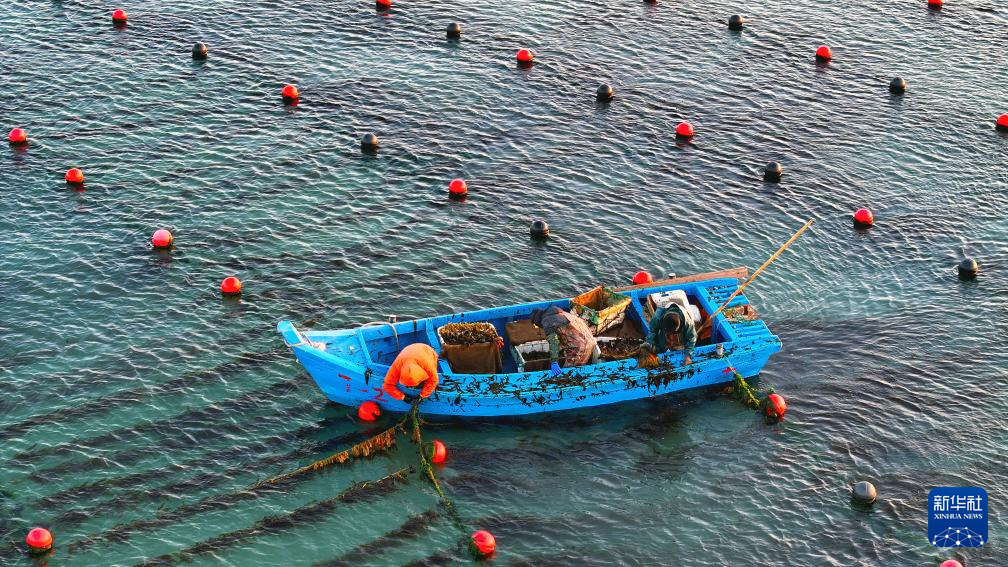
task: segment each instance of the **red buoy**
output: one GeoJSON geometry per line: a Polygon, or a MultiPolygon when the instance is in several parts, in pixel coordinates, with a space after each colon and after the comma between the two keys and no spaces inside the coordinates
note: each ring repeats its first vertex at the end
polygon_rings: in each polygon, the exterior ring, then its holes
{"type": "Polygon", "coordinates": [[[436,464],[445,463],[447,455],[447,450],[445,444],[438,440],[433,441],[433,449],[431,458],[431,462],[436,464]]]}
{"type": "Polygon", "coordinates": [[[646,271],[638,271],[633,277],[633,282],[635,285],[639,285],[653,282],[653,275],[646,271]]]}
{"type": "Polygon", "coordinates": [[[952,559],[951,559],[943,561],[940,565],[940,567],[963,567],[962,565],[959,561],[952,559]]]}
{"type": "Polygon", "coordinates": [[[783,397],[775,393],[767,396],[765,411],[767,417],[780,420],[784,417],[787,407],[786,403],[783,397]]]}
{"type": "Polygon", "coordinates": [[[124,10],[120,9],[115,9],[112,15],[112,20],[114,24],[119,25],[125,25],[128,19],[128,14],[124,10]]]}
{"type": "Polygon", "coordinates": [[[494,536],[489,532],[485,530],[479,530],[471,535],[470,548],[475,554],[481,557],[486,557],[490,555],[495,551],[496,543],[494,536]]]}
{"type": "Polygon", "coordinates": [[[527,65],[532,63],[534,59],[534,55],[531,50],[522,48],[518,51],[516,55],[516,59],[519,64],[527,65]]]}
{"type": "Polygon", "coordinates": [[[453,179],[449,184],[448,188],[450,197],[455,198],[459,198],[464,197],[467,193],[467,183],[462,179],[453,179]]]}
{"type": "Polygon", "coordinates": [[[381,414],[380,408],[377,403],[370,401],[365,401],[358,407],[358,416],[362,421],[369,422],[375,421],[381,414]]]}
{"type": "Polygon", "coordinates": [[[16,145],[27,144],[27,134],[25,130],[21,128],[15,128],[10,131],[8,138],[10,143],[16,145]]]}
{"type": "Polygon", "coordinates": [[[155,231],[152,237],[151,242],[155,248],[170,248],[173,242],[173,236],[171,232],[165,229],[160,229],[155,231]]]}
{"type": "Polygon", "coordinates": [[[242,287],[242,282],[237,277],[229,276],[224,279],[221,284],[221,292],[225,295],[237,295],[241,293],[242,287]]]}
{"type": "Polygon", "coordinates": [[[299,91],[296,86],[291,84],[286,84],[282,89],[281,93],[282,97],[285,102],[296,102],[299,98],[299,91]]]}
{"type": "Polygon", "coordinates": [[[928,7],[933,10],[940,10],[943,6],[943,0],[928,0],[928,7]]]}
{"type": "Polygon", "coordinates": [[[381,10],[389,10],[392,4],[391,0],[376,0],[376,9],[381,10]]]}
{"type": "Polygon", "coordinates": [[[32,528],[26,536],[26,543],[31,553],[36,554],[47,552],[52,548],[53,542],[53,538],[50,531],[44,528],[32,528]]]}
{"type": "Polygon", "coordinates": [[[85,177],[83,171],[77,168],[72,168],[67,171],[65,175],[65,179],[66,183],[73,185],[81,185],[85,182],[85,177]]]}
{"type": "Polygon", "coordinates": [[[830,46],[822,45],[817,48],[816,54],[816,59],[821,62],[830,61],[832,58],[832,52],[830,46]]]}
{"type": "Polygon", "coordinates": [[[676,134],[677,138],[689,138],[693,137],[694,133],[694,128],[690,123],[686,122],[680,122],[676,128],[676,134]]]}
{"type": "Polygon", "coordinates": [[[997,118],[996,125],[996,129],[1004,131],[1008,131],[1008,114],[1002,114],[997,118]]]}
{"type": "Polygon", "coordinates": [[[874,221],[873,213],[868,208],[861,208],[854,213],[853,219],[855,226],[864,228],[872,226],[874,221]]]}

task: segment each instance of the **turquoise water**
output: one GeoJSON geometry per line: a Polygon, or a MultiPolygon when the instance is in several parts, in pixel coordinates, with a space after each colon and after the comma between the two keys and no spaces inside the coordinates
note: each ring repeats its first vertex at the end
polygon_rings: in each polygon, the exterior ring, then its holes
{"type": "Polygon", "coordinates": [[[34,524],[52,528],[58,546],[47,565],[131,565],[188,549],[194,565],[448,564],[466,560],[452,521],[428,515],[438,501],[421,477],[359,501],[317,505],[357,481],[378,478],[416,462],[413,445],[255,498],[212,506],[213,500],[330,454],[367,435],[345,408],[328,404],[274,334],[275,321],[288,318],[316,328],[339,328],[396,315],[420,316],[569,295],[600,283],[625,284],[637,269],[678,274],[759,263],[809,217],[816,225],[748,293],[785,346],[761,376],[790,402],[786,422],[770,427],[732,400],[703,394],[539,419],[428,424],[424,434],[447,442],[451,460],[438,474],[468,528],[494,531],[499,565],[930,565],[952,555],[927,545],[926,496],[932,486],[982,486],[990,494],[990,544],[956,554],[968,565],[1008,565],[1004,516],[1008,353],[1005,348],[1008,244],[1008,137],[993,131],[995,116],[1008,110],[1003,61],[1008,8],[993,2],[953,2],[936,14],[919,2],[661,3],[403,3],[383,17],[367,2],[128,2],[128,29],[113,30],[104,4],[13,0],[0,7],[2,125],[26,127],[32,144],[0,154],[0,533],[12,544],[0,552],[2,564],[33,565],[16,547],[34,524]],[[868,512],[849,505],[848,485],[864,478],[878,485],[881,500],[868,512]],[[976,282],[958,282],[953,268],[965,254],[978,258],[983,273],[976,282]],[[176,250],[160,255],[148,247],[149,234],[164,226],[175,232],[176,250]],[[246,291],[240,300],[221,300],[216,287],[227,274],[242,277],[246,291]],[[866,232],[851,229],[850,213],[863,205],[874,209],[878,225],[866,232]],[[462,205],[445,199],[448,180],[467,178],[471,197],[462,205]],[[528,224],[541,217],[555,233],[544,246],[527,240],[528,224]],[[86,191],[67,191],[61,176],[71,166],[86,171],[86,191]],[[771,159],[785,164],[782,184],[763,184],[760,169],[771,159]],[[383,140],[378,157],[361,156],[358,139],[372,130],[383,140]],[[515,68],[512,55],[520,46],[535,49],[538,63],[529,71],[515,68]],[[278,91],[288,81],[301,86],[301,105],[285,109],[278,91]],[[673,128],[685,118],[697,128],[692,144],[676,144],[673,128]],[[614,103],[599,107],[593,96],[600,81],[616,87],[614,103]],[[746,32],[731,34],[722,22],[738,11],[749,19],[746,32]],[[450,20],[463,23],[463,42],[447,44],[442,30],[450,20]],[[833,46],[834,62],[818,67],[811,56],[821,42],[833,46]],[[193,63],[188,52],[197,39],[211,47],[206,63],[193,63]],[[893,98],[886,87],[895,74],[908,79],[908,94],[893,98]],[[171,520],[141,527],[160,510],[171,520]]]}

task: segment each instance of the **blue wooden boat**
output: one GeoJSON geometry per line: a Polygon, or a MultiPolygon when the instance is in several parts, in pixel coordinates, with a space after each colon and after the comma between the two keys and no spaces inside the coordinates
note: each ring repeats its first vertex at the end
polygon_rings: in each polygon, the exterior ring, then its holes
{"type": "MultiPolygon", "coordinates": [[[[781,342],[751,308],[745,295],[740,293],[712,323],[710,339],[697,344],[691,364],[683,367],[683,352],[671,350],[659,356],[659,367],[650,369],[639,368],[635,357],[565,369],[559,377],[548,371],[520,372],[505,343],[503,372],[498,374],[458,374],[444,360],[439,361],[440,384],[434,394],[420,405],[424,415],[469,416],[510,416],[583,408],[651,397],[732,381],[731,367],[747,378],[759,373],[771,355],[781,350],[781,342]]],[[[330,331],[300,331],[290,320],[278,323],[278,332],[326,396],[334,402],[354,407],[367,400],[377,402],[385,411],[406,412],[409,404],[391,399],[382,390],[383,379],[399,348],[418,342],[427,343],[440,352],[437,329],[447,323],[490,322],[504,338],[504,324],[529,317],[533,309],[554,306],[569,309],[571,299],[561,299],[385,324],[374,324],[351,329],[330,331]]],[[[646,329],[648,294],[682,289],[704,315],[715,312],[736,289],[748,271],[741,268],[625,288],[616,291],[633,298],[626,312],[627,323],[646,329]]],[[[409,394],[418,395],[418,390],[402,389],[409,394]]]]}

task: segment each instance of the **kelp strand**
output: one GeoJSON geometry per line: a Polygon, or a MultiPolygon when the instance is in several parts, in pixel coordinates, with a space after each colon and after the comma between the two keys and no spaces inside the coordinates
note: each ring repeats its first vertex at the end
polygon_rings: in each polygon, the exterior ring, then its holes
{"type": "MultiPolygon", "coordinates": [[[[300,440],[322,428],[319,423],[301,428],[288,435],[275,435],[248,446],[240,445],[206,456],[154,470],[145,470],[122,476],[114,477],[75,486],[37,500],[33,506],[36,509],[52,509],[64,504],[71,504],[83,498],[93,498],[127,487],[133,490],[116,493],[115,500],[97,504],[84,511],[89,516],[96,512],[121,509],[126,505],[176,494],[185,491],[171,488],[181,483],[192,482],[183,479],[171,485],[158,488],[154,493],[141,487],[142,483],[171,477],[177,473],[218,465],[224,461],[233,461],[255,454],[265,453],[290,444],[292,439],[300,440]]],[[[218,475],[222,481],[242,473],[256,472],[272,466],[298,460],[311,454],[345,444],[361,436],[361,432],[356,431],[338,436],[320,443],[311,442],[286,453],[268,456],[256,461],[227,469],[218,475]]],[[[207,489],[209,485],[205,483],[194,488],[207,489]]],[[[60,518],[53,525],[62,525],[60,518]]]]}
{"type": "Polygon", "coordinates": [[[762,402],[757,396],[757,392],[747,382],[742,375],[733,369],[732,371],[734,376],[733,383],[733,390],[736,396],[743,404],[752,409],[759,409],[762,402]]]}
{"type": "Polygon", "coordinates": [[[420,514],[409,517],[402,525],[372,540],[358,546],[334,559],[316,563],[311,567],[352,567],[368,561],[373,562],[379,556],[401,542],[414,539],[426,533],[441,515],[435,510],[429,510],[420,514]]]}
{"type": "Polygon", "coordinates": [[[355,445],[349,449],[334,454],[293,471],[261,481],[252,487],[253,489],[265,484],[272,484],[321,470],[335,464],[342,464],[352,459],[369,457],[379,452],[384,451],[396,444],[397,434],[401,429],[401,424],[397,424],[373,437],[355,445]]]}
{"type": "Polygon", "coordinates": [[[418,406],[415,402],[410,417],[413,423],[414,440],[418,445],[418,450],[420,470],[433,487],[439,498],[439,505],[443,508],[455,527],[467,538],[470,533],[453,503],[445,494],[435,474],[431,460],[433,456],[433,447],[425,448],[422,442],[420,427],[420,420],[418,406]]]}
{"type": "Polygon", "coordinates": [[[413,404],[408,417],[412,427],[411,440],[416,444],[421,444],[420,420],[418,408],[419,400],[416,400],[413,404]]]}
{"type": "Polygon", "coordinates": [[[332,513],[339,505],[366,501],[378,496],[390,493],[397,489],[399,483],[406,480],[408,469],[401,469],[380,479],[355,483],[334,497],[318,501],[296,509],[289,513],[265,517],[248,527],[222,534],[193,545],[181,551],[161,556],[139,564],[144,567],[174,565],[181,562],[189,562],[196,556],[219,551],[259,536],[277,533],[289,528],[318,521],[332,513]]]}
{"type": "Polygon", "coordinates": [[[283,358],[287,355],[287,349],[278,348],[270,351],[243,353],[236,359],[211,369],[187,374],[162,384],[149,387],[143,387],[112,393],[88,400],[72,407],[64,407],[46,413],[29,417],[21,422],[9,425],[0,430],[0,440],[5,440],[20,435],[36,426],[54,422],[65,422],[72,418],[83,417],[91,417],[116,407],[140,403],[156,396],[183,392],[197,384],[217,379],[283,358]]]}
{"type": "Polygon", "coordinates": [[[82,453],[93,453],[106,446],[122,446],[136,439],[150,442],[153,434],[162,434],[167,430],[173,432],[177,430],[166,428],[167,424],[185,423],[187,428],[194,428],[198,426],[217,427],[219,420],[212,419],[224,415],[240,415],[282,395],[295,390],[305,382],[299,377],[276,382],[265,387],[202,408],[194,409],[156,421],[150,421],[113,430],[99,436],[52,446],[39,448],[17,454],[11,459],[19,464],[30,464],[46,456],[65,455],[74,455],[82,453]]]}
{"type": "Polygon", "coordinates": [[[74,542],[68,546],[68,551],[72,552],[86,549],[95,543],[102,541],[119,541],[127,539],[131,534],[172,524],[192,515],[226,507],[242,501],[258,498],[263,493],[270,489],[286,487],[292,481],[338,463],[344,463],[353,458],[369,456],[383,449],[382,444],[389,448],[395,441],[395,433],[401,430],[404,422],[400,423],[350,448],[291,472],[258,482],[247,488],[231,493],[209,497],[194,503],[181,506],[172,510],[160,512],[154,517],[118,525],[95,536],[90,536],[74,542]]]}

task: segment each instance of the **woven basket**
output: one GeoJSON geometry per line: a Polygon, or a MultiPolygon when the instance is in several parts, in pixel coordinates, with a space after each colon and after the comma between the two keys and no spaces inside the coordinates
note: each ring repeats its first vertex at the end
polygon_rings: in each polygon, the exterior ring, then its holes
{"type": "Polygon", "coordinates": [[[611,289],[599,286],[572,299],[572,311],[583,319],[592,330],[593,334],[597,335],[623,322],[626,310],[632,298],[615,293],[611,289]]]}

